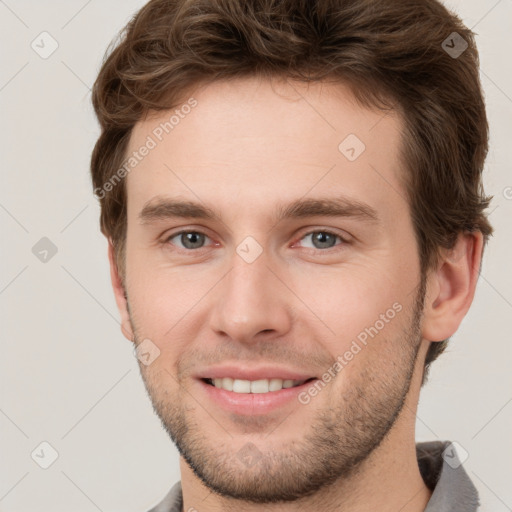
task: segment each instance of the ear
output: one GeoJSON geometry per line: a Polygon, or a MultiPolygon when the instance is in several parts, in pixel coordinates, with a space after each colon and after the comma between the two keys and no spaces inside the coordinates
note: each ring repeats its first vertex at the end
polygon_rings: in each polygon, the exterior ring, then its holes
{"type": "Polygon", "coordinates": [[[483,246],[483,236],[480,231],[460,233],[453,249],[445,253],[436,270],[431,273],[427,280],[427,287],[422,328],[423,338],[432,341],[441,341],[449,338],[456,332],[472,303],[479,275],[483,246]]]}
{"type": "Polygon", "coordinates": [[[115,256],[114,248],[110,237],[108,240],[108,254],[110,265],[110,269],[111,281],[117,305],[121,318],[121,330],[124,336],[130,341],[134,342],[134,336],[130,320],[125,289],[123,286],[119,273],[115,256]]]}

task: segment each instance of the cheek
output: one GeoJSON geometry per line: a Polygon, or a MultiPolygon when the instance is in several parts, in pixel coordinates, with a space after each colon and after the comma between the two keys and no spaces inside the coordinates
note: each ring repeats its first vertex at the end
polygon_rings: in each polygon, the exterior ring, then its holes
{"type": "Polygon", "coordinates": [[[178,340],[194,336],[194,328],[198,327],[197,323],[192,322],[197,305],[203,300],[218,279],[210,272],[202,271],[193,265],[173,269],[156,264],[143,252],[133,251],[127,261],[127,285],[133,322],[137,330],[137,336],[151,338],[163,350],[168,351],[170,346],[179,351],[181,345],[178,340]]]}
{"type": "Polygon", "coordinates": [[[156,279],[152,279],[139,274],[138,278],[132,282],[130,289],[130,305],[133,310],[133,315],[137,322],[137,326],[145,330],[144,336],[152,336],[157,339],[170,336],[180,320],[185,317],[197,301],[196,296],[199,290],[194,293],[186,293],[193,283],[187,283],[187,288],[178,280],[161,275],[156,279]]]}
{"type": "Polygon", "coordinates": [[[162,275],[157,275],[151,271],[143,272],[139,271],[131,281],[129,292],[132,320],[139,343],[149,339],[153,350],[153,344],[158,349],[158,356],[149,365],[140,367],[146,378],[153,383],[154,389],[174,389],[176,382],[172,375],[177,375],[177,364],[185,351],[194,333],[191,332],[187,314],[193,305],[191,300],[182,290],[183,284],[162,275]]]}
{"type": "Polygon", "coordinates": [[[331,268],[328,272],[302,274],[294,279],[296,284],[292,288],[308,307],[301,306],[308,323],[315,322],[323,332],[323,339],[335,350],[344,352],[354,339],[365,340],[365,334],[368,329],[374,332],[375,325],[379,332],[390,331],[390,326],[399,315],[399,311],[405,309],[405,302],[410,299],[405,281],[399,277],[399,271],[390,264],[386,265],[381,262],[352,264],[336,270],[331,268]]]}

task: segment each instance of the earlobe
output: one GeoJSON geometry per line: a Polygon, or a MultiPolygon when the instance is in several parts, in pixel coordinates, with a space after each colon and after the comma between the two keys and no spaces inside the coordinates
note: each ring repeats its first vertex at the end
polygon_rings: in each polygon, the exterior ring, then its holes
{"type": "Polygon", "coordinates": [[[427,288],[422,329],[423,338],[432,341],[441,341],[449,338],[455,333],[470,307],[473,300],[478,279],[483,247],[483,236],[480,231],[459,234],[457,241],[453,249],[445,253],[437,268],[430,273],[427,279],[427,288]]]}
{"type": "Polygon", "coordinates": [[[121,317],[121,330],[124,336],[130,341],[134,342],[134,335],[130,320],[130,315],[128,309],[127,295],[120,276],[115,256],[115,251],[110,237],[108,240],[108,254],[110,265],[110,269],[111,281],[117,306],[121,317]]]}

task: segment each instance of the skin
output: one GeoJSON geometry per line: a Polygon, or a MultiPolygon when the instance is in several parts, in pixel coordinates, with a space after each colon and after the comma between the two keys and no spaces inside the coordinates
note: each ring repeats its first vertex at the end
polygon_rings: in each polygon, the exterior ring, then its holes
{"type": "MultiPolygon", "coordinates": [[[[149,366],[139,363],[145,386],[165,429],[178,446],[185,510],[299,511],[307,509],[351,512],[371,510],[412,512],[424,510],[431,495],[420,475],[416,459],[414,431],[424,360],[430,342],[446,339],[456,331],[473,300],[482,250],[481,233],[461,234],[453,251],[443,253],[439,265],[428,273],[422,293],[418,248],[401,178],[403,171],[399,156],[402,121],[398,115],[367,110],[356,103],[347,86],[322,83],[306,84],[248,78],[205,84],[192,92],[198,104],[127,176],[128,220],[124,287],[116,265],[112,243],[109,247],[112,282],[125,336],[137,345],[148,338],[161,352],[149,366]],[[267,414],[249,416],[228,412],[208,400],[194,376],[200,367],[223,362],[274,363],[320,376],[349,349],[354,339],[397,302],[402,308],[306,406],[295,401],[267,414]],[[341,194],[369,205],[378,213],[378,224],[357,218],[314,216],[277,222],[272,218],[276,205],[306,198],[332,198],[341,194]],[[168,218],[143,224],[137,216],[156,196],[197,201],[218,211],[222,220],[168,218]],[[337,148],[348,134],[356,134],[367,149],[352,163],[337,148]],[[262,254],[250,264],[238,255],[235,248],[249,235],[262,247],[262,254]],[[259,461],[249,468],[236,455],[250,443],[258,449],[259,461]],[[169,237],[182,229],[206,234],[190,250],[182,236],[169,237]],[[342,236],[327,246],[316,243],[312,233],[326,231],[342,236]]],[[[129,152],[141,147],[158,124],[169,119],[170,112],[158,112],[137,123],[131,136],[129,152]]]]}

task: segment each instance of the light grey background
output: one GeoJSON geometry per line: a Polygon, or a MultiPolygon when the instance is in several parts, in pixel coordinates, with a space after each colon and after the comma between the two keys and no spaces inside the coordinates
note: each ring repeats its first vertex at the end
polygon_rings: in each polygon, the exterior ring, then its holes
{"type": "MultiPolygon", "coordinates": [[[[0,52],[1,164],[0,211],[2,250],[0,290],[2,348],[0,358],[0,512],[44,512],[145,511],[163,496],[179,477],[178,454],[154,413],[147,398],[130,343],[121,334],[109,276],[106,241],[99,231],[99,209],[89,181],[89,156],[99,132],[90,103],[90,90],[108,43],[145,1],[0,0],[0,52]],[[59,43],[56,51],[44,60],[30,45],[45,30],[59,43]],[[33,254],[32,247],[43,237],[48,237],[59,251],[44,264],[33,254]],[[46,470],[35,463],[49,457],[50,449],[39,443],[48,442],[58,453],[58,459],[46,470]]],[[[433,368],[429,385],[422,391],[417,424],[417,440],[446,439],[457,441],[470,454],[464,465],[491,511],[512,511],[512,407],[511,342],[508,322],[512,316],[511,229],[512,201],[512,143],[512,74],[510,65],[512,0],[452,0],[448,3],[478,35],[477,42],[481,56],[481,72],[491,128],[491,146],[484,177],[488,193],[495,195],[490,218],[497,231],[487,250],[474,305],[446,352],[433,368]]]]}

